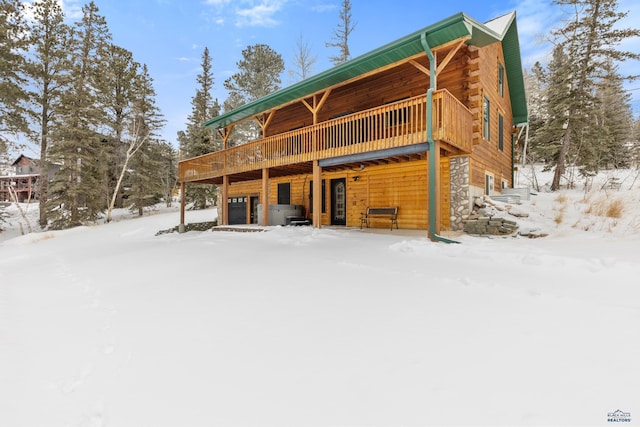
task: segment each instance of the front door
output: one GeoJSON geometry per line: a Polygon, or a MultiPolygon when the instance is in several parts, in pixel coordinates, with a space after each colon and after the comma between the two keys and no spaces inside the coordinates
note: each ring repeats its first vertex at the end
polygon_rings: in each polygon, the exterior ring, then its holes
{"type": "Polygon", "coordinates": [[[346,179],[343,178],[339,179],[331,179],[331,225],[337,225],[346,226],[346,208],[347,204],[346,191],[346,179]]]}
{"type": "Polygon", "coordinates": [[[257,208],[260,201],[260,200],[259,196],[251,196],[250,199],[250,223],[253,224],[258,224],[258,212],[257,208]]]}

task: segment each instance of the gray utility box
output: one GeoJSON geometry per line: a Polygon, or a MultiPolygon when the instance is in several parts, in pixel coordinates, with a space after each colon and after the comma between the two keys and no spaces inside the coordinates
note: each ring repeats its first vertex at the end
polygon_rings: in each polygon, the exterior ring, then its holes
{"type": "MultiPolygon", "coordinates": [[[[287,217],[304,217],[304,206],[300,205],[294,205],[276,204],[274,205],[269,205],[268,217],[269,226],[283,225],[287,225],[287,217]]],[[[258,225],[262,223],[262,204],[257,205],[258,225]]]]}

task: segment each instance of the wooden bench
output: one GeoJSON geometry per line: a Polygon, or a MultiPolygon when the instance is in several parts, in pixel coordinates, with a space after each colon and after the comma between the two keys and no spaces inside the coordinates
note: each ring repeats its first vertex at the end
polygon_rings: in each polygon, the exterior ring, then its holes
{"type": "Polygon", "coordinates": [[[393,230],[393,225],[395,224],[397,230],[398,228],[397,219],[397,215],[398,207],[367,207],[366,213],[361,213],[361,230],[364,223],[368,229],[370,226],[370,220],[374,218],[388,218],[391,223],[391,230],[393,230]]]}

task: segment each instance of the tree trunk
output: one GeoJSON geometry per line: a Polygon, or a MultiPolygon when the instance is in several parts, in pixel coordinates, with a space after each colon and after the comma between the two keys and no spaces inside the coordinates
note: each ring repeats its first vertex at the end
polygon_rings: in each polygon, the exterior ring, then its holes
{"type": "Polygon", "coordinates": [[[45,104],[42,111],[41,122],[42,130],[40,151],[39,184],[39,223],[41,228],[46,227],[48,222],[46,206],[48,199],[48,160],[47,156],[48,142],[48,111],[45,104]]]}
{"type": "Polygon", "coordinates": [[[560,187],[560,182],[562,175],[564,175],[566,163],[566,159],[571,145],[571,131],[572,123],[570,120],[567,127],[565,131],[562,141],[562,145],[559,153],[553,178],[551,187],[551,191],[557,191],[560,187]]]}

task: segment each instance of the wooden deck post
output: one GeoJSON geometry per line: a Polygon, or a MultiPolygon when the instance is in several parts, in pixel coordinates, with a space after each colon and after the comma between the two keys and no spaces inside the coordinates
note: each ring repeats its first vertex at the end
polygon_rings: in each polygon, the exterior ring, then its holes
{"type": "Polygon", "coordinates": [[[262,226],[269,226],[269,168],[262,168],[262,190],[261,194],[262,214],[262,226]]]}
{"type": "Polygon", "coordinates": [[[313,227],[317,228],[321,228],[322,212],[322,192],[321,177],[322,169],[319,164],[319,160],[314,160],[313,163],[313,217],[312,219],[313,227]]]}
{"type": "Polygon", "coordinates": [[[228,175],[224,175],[223,178],[221,204],[222,216],[220,225],[229,225],[228,199],[228,194],[229,180],[228,175]]]}
{"type": "Polygon", "coordinates": [[[185,182],[181,182],[180,187],[180,222],[178,228],[179,233],[181,233],[185,232],[185,215],[186,193],[186,186],[185,182]]]}

